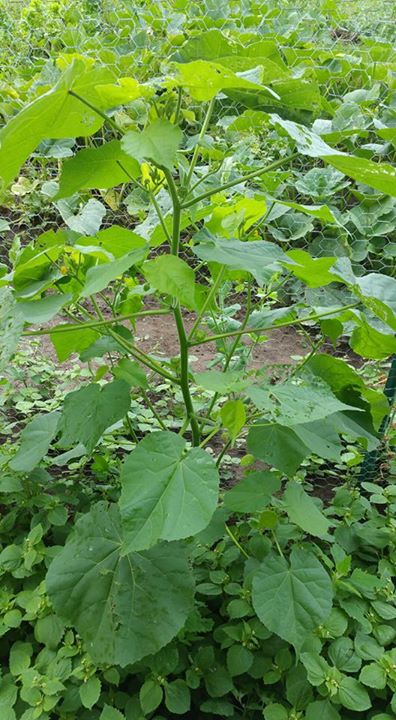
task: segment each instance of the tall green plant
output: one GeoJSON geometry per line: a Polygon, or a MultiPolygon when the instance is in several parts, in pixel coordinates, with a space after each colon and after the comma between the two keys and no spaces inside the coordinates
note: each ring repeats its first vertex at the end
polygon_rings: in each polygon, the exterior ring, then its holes
{"type": "MultiPolygon", "coordinates": [[[[256,341],[276,327],[313,328],[336,341],[348,327],[351,347],[365,358],[385,358],[396,350],[395,280],[379,274],[356,275],[348,258],[316,257],[296,248],[285,252],[279,244],[256,238],[252,230],[265,218],[272,201],[251,183],[305,156],[326,162],[355,180],[396,196],[396,170],[387,164],[378,164],[330,146],[312,129],[282,117],[282,93],[263,83],[264,75],[240,72],[206,60],[179,63],[161,83],[163,92],[129,78],[116,79],[108,68],[93,68],[79,59],[68,66],[55,87],[26,106],[0,133],[0,164],[4,191],[39,143],[48,138],[85,138],[88,145],[64,162],[59,182],[45,187],[69,229],[46,232],[20,250],[10,271],[2,277],[3,339],[2,361],[8,363],[21,337],[50,336],[60,363],[76,352],[85,360],[109,355],[111,362],[97,372],[92,381],[68,394],[60,411],[35,417],[22,431],[21,443],[9,466],[22,474],[32,471],[48,453],[81,447],[89,456],[108,427],[126,420],[136,447],[123,462],[119,503],[100,502],[76,521],[74,533],[51,563],[45,584],[58,617],[77,628],[93,660],[125,666],[161,649],[182,629],[192,609],[194,585],[187,558],[186,541],[209,526],[219,500],[219,468],[226,451],[240,436],[246,437],[249,453],[273,467],[272,474],[248,473],[233,501],[242,508],[277,476],[290,478],[286,500],[299,524],[314,535],[327,535],[330,525],[293,479],[302,462],[312,454],[336,462],[342,454],[342,438],[352,439],[371,451],[378,444],[376,433],[388,408],[384,395],[369,388],[346,362],[316,352],[316,345],[284,382],[274,385],[260,375],[232,370],[232,362],[244,337],[256,341]],[[228,176],[205,162],[205,135],[216,112],[218,93],[237,95],[242,105],[256,92],[266,99],[277,96],[279,113],[264,114],[256,119],[267,132],[286,137],[287,152],[277,159],[241,173],[234,165],[228,176]],[[81,206],[76,193],[122,185],[139,189],[157,220],[149,237],[118,225],[100,230],[104,207],[95,194],[81,206]],[[145,403],[157,377],[182,398],[185,413],[179,433],[168,429],[159,417],[158,430],[138,441],[129,409],[132,388],[141,393],[145,403]],[[134,334],[136,318],[157,315],[176,326],[179,351],[167,361],[143,350],[134,334]],[[348,300],[312,307],[302,302],[283,309],[267,304],[272,291],[293,277],[309,288],[336,286],[348,300]],[[231,323],[221,315],[218,298],[226,281],[246,284],[247,306],[245,318],[231,323]],[[222,356],[221,368],[193,374],[190,363],[192,349],[213,342],[222,356]],[[144,102],[147,122],[118,124],[111,109],[138,101],[144,102]],[[189,101],[202,103],[200,133],[188,144],[183,111],[189,101]],[[205,451],[212,436],[226,433],[218,457],[205,451]],[[208,404],[196,401],[201,388],[212,394],[208,404]],[[191,330],[186,327],[185,310],[195,313],[191,330]],[[205,282],[198,282],[195,266],[205,269],[205,282]],[[145,309],[144,299],[149,292],[156,304],[145,309]],[[261,301],[254,302],[252,287],[260,287],[261,301]],[[96,144],[97,132],[103,128],[104,144],[96,144]],[[61,312],[68,320],[52,323],[61,312]]],[[[264,624],[300,650],[313,628],[328,619],[332,606],[332,586],[319,555],[296,548],[287,560],[282,553],[265,560],[253,570],[254,609],[264,624]],[[287,605],[291,621],[280,629],[274,600],[279,582],[286,589],[276,601],[287,605]]],[[[300,212],[334,222],[334,216],[327,206],[292,204],[300,212]]]]}

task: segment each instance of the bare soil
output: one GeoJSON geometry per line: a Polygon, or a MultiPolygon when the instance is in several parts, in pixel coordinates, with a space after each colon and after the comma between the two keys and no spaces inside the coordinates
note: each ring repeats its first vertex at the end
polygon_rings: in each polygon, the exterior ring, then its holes
{"type": "MultiPolygon", "coordinates": [[[[292,356],[307,354],[308,346],[305,340],[292,328],[281,328],[268,331],[268,340],[255,346],[250,359],[249,367],[258,369],[266,365],[283,365],[293,363],[292,356]]],[[[169,358],[177,354],[178,348],[178,340],[176,328],[172,320],[163,316],[149,316],[138,320],[136,333],[141,349],[160,357],[169,358]]],[[[191,369],[197,371],[204,371],[217,350],[212,342],[192,348],[190,353],[191,361],[191,369]]],[[[193,323],[193,316],[185,315],[185,325],[188,333],[193,323]]],[[[250,344],[251,340],[247,338],[243,340],[244,344],[250,344]]]]}

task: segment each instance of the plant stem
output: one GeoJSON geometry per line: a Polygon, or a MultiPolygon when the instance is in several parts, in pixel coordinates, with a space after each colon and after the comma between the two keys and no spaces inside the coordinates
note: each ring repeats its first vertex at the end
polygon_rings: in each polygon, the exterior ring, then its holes
{"type": "MultiPolygon", "coordinates": [[[[247,294],[246,309],[245,314],[240,329],[242,332],[246,327],[250,316],[251,308],[251,296],[252,284],[249,280],[247,294]]],[[[224,372],[227,371],[234,354],[241,340],[242,334],[236,336],[236,338],[229,352],[224,365],[224,372]]]]}
{"type": "Polygon", "coordinates": [[[357,307],[360,303],[354,303],[343,307],[334,309],[327,312],[293,320],[277,324],[269,327],[240,329],[206,337],[202,340],[189,343],[190,347],[217,341],[217,340],[225,338],[239,336],[245,334],[259,334],[263,332],[271,330],[317,320],[329,316],[334,315],[349,309],[357,307]]]}
{"type": "Polygon", "coordinates": [[[133,441],[137,444],[138,443],[138,439],[134,429],[132,425],[132,423],[128,413],[127,413],[126,417],[129,430],[131,436],[133,441]]]}
{"type": "Polygon", "coordinates": [[[220,284],[223,278],[225,270],[225,266],[222,266],[218,274],[216,279],[213,284],[211,289],[206,298],[198,314],[189,334],[188,339],[188,343],[190,340],[199,326],[202,318],[206,310],[210,304],[217,291],[220,284]]]}
{"type": "Polygon", "coordinates": [[[217,426],[208,434],[200,444],[200,447],[204,447],[221,429],[221,426],[217,426]]]}
{"type": "Polygon", "coordinates": [[[34,331],[25,331],[21,334],[24,336],[36,336],[67,332],[71,332],[77,329],[81,330],[81,329],[105,327],[131,319],[139,317],[152,316],[170,314],[170,310],[166,309],[159,309],[157,310],[150,310],[132,313],[124,315],[115,316],[109,319],[97,320],[90,322],[77,322],[65,327],[56,326],[52,328],[34,331]]]}
{"type": "Polygon", "coordinates": [[[145,401],[148,406],[149,407],[160,426],[163,430],[167,430],[167,428],[162,419],[157,412],[154,405],[150,399],[146,391],[142,389],[142,394],[145,401]]]}
{"type": "Polygon", "coordinates": [[[227,524],[225,524],[225,529],[232,541],[244,556],[248,559],[249,559],[249,555],[248,554],[243,547],[239,542],[232,532],[227,524]]]}
{"type": "Polygon", "coordinates": [[[157,215],[161,226],[166,238],[172,247],[172,238],[170,234],[166,225],[165,219],[162,212],[160,207],[155,197],[153,192],[150,192],[149,194],[151,202],[152,202],[157,215]]]}
{"type": "Polygon", "coordinates": [[[215,103],[215,98],[212,98],[208,106],[208,108],[195,146],[192,158],[186,179],[186,186],[188,187],[190,183],[200,151],[200,147],[203,139],[207,130],[214,107],[215,103]]]}
{"type": "Polygon", "coordinates": [[[108,333],[137,360],[154,372],[176,384],[180,384],[179,378],[172,375],[165,370],[142,351],[133,345],[109,328],[108,333]]]}
{"type": "Polygon", "coordinates": [[[182,89],[180,86],[178,89],[178,96],[176,108],[175,110],[174,123],[176,125],[179,123],[180,115],[182,100],[182,89]]]}
{"type": "Polygon", "coordinates": [[[180,345],[180,383],[187,414],[191,427],[192,433],[192,444],[197,447],[200,442],[200,432],[198,423],[194,411],[189,385],[188,343],[181,312],[179,304],[173,309],[180,345]]]}
{"type": "Polygon", "coordinates": [[[180,234],[181,210],[181,205],[179,199],[178,192],[171,172],[166,168],[161,166],[161,170],[164,172],[167,182],[172,201],[173,209],[173,219],[172,236],[171,251],[173,255],[178,255],[179,250],[180,234]]]}
{"type": "Polygon", "coordinates": [[[196,197],[181,204],[182,209],[188,208],[217,193],[235,186],[250,179],[253,179],[259,176],[275,169],[294,160],[298,155],[298,153],[294,153],[285,158],[282,158],[266,166],[263,166],[253,171],[212,189],[209,190],[196,197]]]}
{"type": "Polygon", "coordinates": [[[231,440],[228,440],[225,444],[216,461],[216,466],[219,467],[224,456],[231,445],[231,440]]]}
{"type": "Polygon", "coordinates": [[[68,94],[74,97],[84,104],[101,117],[113,127],[117,132],[122,133],[121,129],[115,121],[105,113],[78,94],[73,91],[69,89],[68,94]]]}

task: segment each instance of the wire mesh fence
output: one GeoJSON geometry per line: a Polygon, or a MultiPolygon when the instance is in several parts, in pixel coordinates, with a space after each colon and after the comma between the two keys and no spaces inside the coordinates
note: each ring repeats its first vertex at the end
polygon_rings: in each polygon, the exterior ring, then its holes
{"type": "MultiPolygon", "coordinates": [[[[290,93],[293,89],[293,78],[320,83],[320,99],[313,86],[308,103],[295,95],[287,116],[302,123],[316,114],[313,128],[332,143],[342,138],[347,148],[378,161],[395,154],[396,120],[390,62],[396,63],[396,6],[392,0],[302,2],[249,0],[161,1],[104,0],[0,1],[0,119],[4,123],[28,101],[49,88],[72,57],[80,55],[111,67],[117,76],[132,76],[143,82],[158,77],[158,84],[173,60],[183,60],[179,50],[190,37],[190,59],[199,59],[193,38],[212,32],[212,41],[206,58],[216,62],[223,52],[232,52],[233,43],[245,44],[247,58],[253,41],[260,43],[260,53],[280,68],[282,62],[291,70],[290,93]],[[214,33],[220,31],[224,40],[213,42],[214,33]]],[[[286,172],[265,175],[244,192],[256,204],[254,213],[244,207],[239,198],[225,198],[221,216],[208,210],[207,219],[227,236],[227,224],[237,228],[239,236],[274,240],[286,249],[306,249],[314,257],[334,256],[351,260],[355,273],[378,272],[396,276],[396,199],[355,186],[345,175],[314,160],[296,159],[286,172]],[[285,198],[302,206],[327,204],[333,215],[332,223],[281,203],[285,198]]],[[[62,160],[73,154],[75,140],[43,142],[12,186],[0,217],[1,261],[42,232],[62,226],[69,227],[86,207],[79,197],[53,203],[53,190],[62,160]]],[[[262,134],[253,131],[256,112],[268,110],[252,97],[243,103],[237,93],[218,96],[211,119],[211,136],[201,138],[205,165],[196,167],[197,178],[206,171],[206,159],[211,159],[215,178],[225,182],[232,176],[237,162],[247,167],[257,162],[271,162],[275,157],[272,130],[266,125],[262,134]],[[220,147],[229,148],[217,162],[213,136],[220,147]]],[[[139,188],[125,186],[116,190],[95,193],[89,201],[99,215],[101,228],[116,224],[130,228],[148,239],[157,233],[159,250],[162,237],[157,217],[139,188]]],[[[272,301],[295,302],[302,298],[310,305],[320,305],[325,296],[340,304],[348,302],[348,291],[340,288],[304,288],[296,279],[272,294],[272,301]]],[[[205,109],[190,99],[182,109],[191,148],[202,126],[205,109]]],[[[144,120],[144,107],[137,101],[129,105],[128,112],[117,108],[113,115],[120,125],[144,120]]],[[[230,284],[224,308],[235,307],[236,319],[245,301],[247,285],[230,284]]],[[[187,241],[186,256],[197,271],[198,281],[205,285],[207,279],[196,258],[189,253],[187,241]]],[[[361,470],[368,476],[377,471],[378,459],[371,455],[361,470]]],[[[160,189],[156,200],[165,214],[170,210],[168,194],[160,189]]],[[[390,406],[394,401],[395,381],[393,364],[387,384],[390,406]]],[[[277,137],[276,156],[282,155],[282,137],[277,137]]],[[[325,352],[335,352],[330,340],[322,346],[325,352]]],[[[246,72],[255,72],[252,63],[246,63],[246,72]]],[[[97,145],[105,138],[99,134],[93,139],[97,145]]],[[[196,219],[196,232],[200,229],[200,218],[196,219]]],[[[277,112],[276,100],[270,109],[277,112]]],[[[381,430],[389,428],[389,419],[381,430]]]]}

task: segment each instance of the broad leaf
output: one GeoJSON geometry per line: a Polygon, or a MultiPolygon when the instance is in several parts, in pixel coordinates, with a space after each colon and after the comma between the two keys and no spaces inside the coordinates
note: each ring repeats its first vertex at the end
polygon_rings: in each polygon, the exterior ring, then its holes
{"type": "Polygon", "coordinates": [[[17,348],[21,336],[23,331],[24,323],[24,318],[9,288],[4,287],[0,289],[0,374],[4,371],[17,348]]]}
{"type": "Polygon", "coordinates": [[[292,428],[285,427],[277,423],[271,423],[263,419],[252,426],[249,431],[248,438],[248,447],[255,457],[269,463],[289,476],[292,477],[304,459],[310,454],[310,450],[293,430],[292,428]]]}
{"type": "Polygon", "coordinates": [[[369,709],[371,706],[371,701],[368,693],[365,687],[358,682],[354,677],[344,676],[342,679],[338,690],[337,697],[339,701],[344,707],[357,712],[362,712],[369,709]]]}
{"type": "Polygon", "coordinates": [[[139,248],[114,261],[94,266],[87,271],[84,287],[81,293],[82,297],[87,297],[100,291],[106,288],[109,283],[119,277],[131,267],[142,260],[146,253],[146,249],[139,248]]]}
{"type": "Polygon", "coordinates": [[[61,294],[56,294],[52,295],[48,295],[37,300],[18,302],[18,309],[22,314],[25,322],[33,324],[40,324],[45,323],[52,319],[71,299],[71,295],[61,294]]]}
{"type": "Polygon", "coordinates": [[[334,154],[336,155],[326,156],[324,159],[343,173],[358,182],[376,189],[385,194],[396,197],[396,168],[386,163],[377,163],[371,160],[365,158],[341,154],[334,154]]]}
{"type": "Polygon", "coordinates": [[[176,163],[177,151],[181,143],[182,138],[182,134],[180,129],[168,121],[160,119],[154,122],[141,132],[131,131],[126,133],[121,142],[122,150],[129,156],[141,162],[144,160],[149,160],[160,166],[164,167],[171,170],[176,163]]]}
{"type": "Polygon", "coordinates": [[[138,363],[127,358],[122,358],[113,369],[113,373],[116,378],[124,381],[131,387],[139,387],[145,390],[148,388],[148,382],[147,377],[144,371],[138,363]]]}
{"type": "Polygon", "coordinates": [[[321,564],[313,553],[305,550],[294,548],[290,556],[290,563],[284,558],[274,554],[267,556],[254,576],[252,598],[255,610],[259,618],[267,628],[292,644],[298,650],[316,627],[330,615],[333,595],[331,580],[321,564]],[[282,608],[281,614],[278,608],[282,608]]]}
{"type": "Polygon", "coordinates": [[[100,108],[105,109],[107,104],[101,100],[95,89],[96,85],[111,82],[113,78],[112,72],[105,68],[88,69],[83,61],[78,58],[67,68],[53,89],[41,95],[23,108],[0,132],[0,193],[18,173],[20,167],[44,138],[65,138],[89,136],[101,127],[104,121],[102,117],[85,106],[82,102],[67,92],[72,90],[100,108]]]}
{"type": "Polygon", "coordinates": [[[142,271],[149,283],[159,292],[168,294],[177,299],[183,305],[189,308],[197,308],[197,288],[195,284],[195,274],[193,270],[185,261],[174,255],[167,254],[157,256],[156,258],[145,262],[142,268],[142,271]]]}
{"type": "Polygon", "coordinates": [[[223,264],[230,268],[249,271],[261,286],[268,281],[274,272],[280,269],[280,262],[287,261],[287,257],[277,245],[263,240],[245,242],[234,239],[227,239],[217,238],[204,231],[193,236],[196,243],[191,250],[202,260],[223,264]]]}
{"type": "Polygon", "coordinates": [[[245,425],[246,419],[246,410],[245,405],[242,400],[238,399],[236,400],[230,400],[223,405],[220,411],[221,420],[223,425],[228,431],[232,440],[235,440],[239,433],[245,425]]]}
{"type": "Polygon", "coordinates": [[[214,98],[221,90],[230,89],[244,89],[256,91],[259,89],[263,91],[267,90],[268,94],[276,97],[280,97],[261,84],[264,72],[263,68],[259,66],[252,71],[245,73],[236,73],[220,64],[201,60],[191,62],[175,66],[176,74],[175,80],[166,80],[166,85],[183,87],[187,88],[192,98],[201,101],[208,101],[214,98]]]}
{"type": "Polygon", "coordinates": [[[140,164],[122,150],[120,141],[113,140],[99,147],[83,149],[72,158],[65,161],[62,171],[58,193],[54,199],[69,197],[80,190],[96,188],[105,189],[111,188],[122,183],[128,183],[133,178],[137,178],[140,173],[140,164]]]}
{"type": "Polygon", "coordinates": [[[63,362],[69,358],[73,353],[80,353],[94,343],[100,336],[96,331],[90,328],[79,328],[77,324],[72,325],[66,324],[64,325],[58,325],[50,335],[51,340],[53,344],[59,361],[63,362]]]}
{"type": "Polygon", "coordinates": [[[80,234],[89,236],[98,232],[106,212],[105,205],[92,197],[88,202],[79,209],[76,214],[68,202],[64,200],[58,200],[55,204],[61,214],[63,219],[69,228],[75,232],[80,234]]]}
{"type": "Polygon", "coordinates": [[[306,493],[301,485],[296,482],[290,481],[285,489],[284,498],[285,507],[291,521],[300,527],[308,534],[319,537],[328,537],[328,532],[330,524],[317,505],[311,497],[306,493]]]}
{"type": "Polygon", "coordinates": [[[84,253],[86,248],[97,249],[99,256],[103,257],[103,251],[111,255],[114,259],[118,259],[139,248],[146,247],[146,240],[127,228],[116,225],[110,227],[99,231],[96,235],[89,237],[79,238],[74,246],[84,253]]]}
{"type": "Polygon", "coordinates": [[[270,115],[271,120],[275,125],[280,125],[295,142],[300,153],[314,158],[321,157],[345,175],[351,177],[356,181],[374,188],[387,195],[396,196],[396,168],[386,163],[377,163],[367,159],[347,154],[329,146],[320,136],[303,125],[281,118],[277,115],[270,115]]]}
{"type": "Polygon", "coordinates": [[[46,454],[52,441],[57,433],[60,415],[56,412],[52,412],[47,414],[35,416],[25,427],[20,434],[21,444],[16,454],[9,463],[10,467],[14,470],[24,472],[29,472],[34,469],[41,460],[46,454]]]}
{"type": "Polygon", "coordinates": [[[47,592],[58,615],[76,628],[86,644],[87,650],[96,663],[127,665],[156,652],[170,641],[183,626],[192,608],[193,592],[193,583],[184,550],[176,544],[162,543],[144,553],[125,554],[118,508],[114,505],[109,506],[104,502],[100,502],[78,520],[71,536],[51,564],[46,579],[47,592]]]}
{"type": "Polygon", "coordinates": [[[229,490],[225,493],[224,500],[224,504],[227,509],[240,513],[245,513],[258,512],[264,509],[269,503],[273,494],[280,490],[281,484],[281,480],[279,474],[266,471],[258,471],[254,472],[250,472],[229,490]]]}
{"type": "Polygon", "coordinates": [[[185,441],[178,435],[167,431],[151,433],[140,442],[124,463],[121,475],[122,488],[120,504],[126,552],[148,548],[159,540],[175,540],[195,535],[207,526],[216,508],[218,496],[219,476],[214,462],[210,455],[200,448],[194,448],[187,450],[185,441]]]}
{"type": "Polygon", "coordinates": [[[248,392],[251,399],[259,410],[270,412],[279,424],[292,427],[302,423],[309,423],[329,416],[335,413],[357,408],[342,402],[336,398],[326,384],[296,384],[290,381],[280,384],[266,387],[252,386],[248,392]]]}
{"type": "Polygon", "coordinates": [[[130,407],[129,386],[122,380],[116,380],[101,387],[95,383],[84,386],[66,395],[63,406],[61,419],[59,425],[59,430],[61,434],[61,447],[69,447],[81,442],[84,446],[90,454],[105,430],[116,422],[124,418],[130,407]]]}

